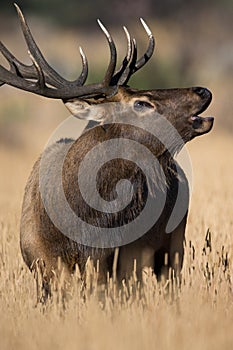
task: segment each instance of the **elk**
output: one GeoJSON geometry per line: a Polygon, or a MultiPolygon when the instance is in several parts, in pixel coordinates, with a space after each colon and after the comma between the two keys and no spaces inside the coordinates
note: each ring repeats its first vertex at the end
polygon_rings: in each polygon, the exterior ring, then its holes
{"type": "MultiPolygon", "coordinates": [[[[46,271],[43,275],[43,289],[48,293],[50,280],[59,260],[69,276],[78,267],[82,275],[89,256],[95,263],[99,262],[99,280],[104,283],[107,273],[112,274],[117,248],[118,254],[116,272],[118,281],[130,277],[136,259],[136,270],[139,280],[144,267],[151,267],[156,275],[160,276],[167,267],[177,272],[181,271],[184,252],[185,231],[188,209],[189,186],[185,175],[174,157],[187,142],[210,131],[213,125],[213,117],[201,117],[200,115],[210,104],[212,96],[208,89],[199,87],[146,90],[139,90],[128,87],[128,82],[131,76],[145,65],[152,55],[155,47],[154,37],[145,22],[141,21],[148,37],[149,44],[143,56],[138,59],[136,42],[124,26],[127,42],[127,52],[119,69],[116,70],[117,56],[115,44],[110,34],[99,20],[99,24],[107,40],[110,51],[110,61],[102,82],[85,85],[88,73],[88,62],[81,48],[82,72],[75,81],[69,81],[60,76],[46,61],[35,41],[20,8],[16,5],[21,26],[32,64],[27,66],[21,62],[1,43],[0,48],[3,55],[9,63],[9,70],[0,65],[0,83],[50,98],[61,99],[74,117],[88,120],[95,123],[88,126],[77,140],[63,139],[56,142],[36,161],[26,186],[22,210],[20,234],[20,241],[22,256],[29,269],[33,271],[38,260],[42,261],[46,271]],[[111,140],[118,140],[119,154],[124,156],[114,156],[103,164],[95,175],[97,189],[101,199],[99,208],[91,207],[85,200],[86,190],[92,198],[89,188],[93,170],[90,163],[84,170],[84,175],[82,179],[84,191],[79,188],[80,169],[85,158],[94,147],[103,145],[101,153],[91,160],[99,163],[111,149],[111,140]],[[61,190],[52,185],[58,173],[58,164],[62,158],[61,176],[62,190],[72,212],[97,231],[96,241],[87,243],[86,236],[91,237],[85,225],[73,223],[67,218],[63,203],[57,193],[61,190]],[[145,207],[148,200],[150,201],[148,221],[152,219],[164,193],[166,194],[162,209],[151,227],[144,221],[145,227],[144,232],[133,238],[134,233],[130,229],[124,233],[123,241],[121,229],[138,218],[145,207]],[[122,179],[121,188],[123,194],[128,191],[127,183],[132,185],[130,200],[124,208],[117,208],[116,201],[119,196],[117,187],[122,179]],[[166,230],[177,201],[183,208],[183,214],[168,234],[166,230]],[[139,165],[148,160],[149,180],[139,165]],[[53,219],[53,212],[59,219],[69,232],[64,232],[53,219]],[[119,228],[112,244],[110,231],[119,228]],[[137,150],[136,143],[141,145],[148,150],[144,153],[137,150]],[[102,202],[112,204],[111,210],[105,211],[102,202]],[[179,187],[182,189],[182,198],[178,198],[179,187]],[[108,236],[108,245],[102,241],[108,236]],[[150,133],[154,126],[157,134],[150,133]],[[148,151],[153,158],[148,158],[148,151]]],[[[135,230],[140,226],[136,225],[135,230]]]]}

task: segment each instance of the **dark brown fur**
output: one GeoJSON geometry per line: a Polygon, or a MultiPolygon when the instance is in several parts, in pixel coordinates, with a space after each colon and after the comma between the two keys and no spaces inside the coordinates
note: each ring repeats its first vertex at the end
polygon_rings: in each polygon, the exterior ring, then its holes
{"type": "MultiPolygon", "coordinates": [[[[151,267],[158,276],[163,271],[165,253],[168,257],[168,266],[179,271],[182,265],[184,250],[184,242],[187,213],[176,229],[170,234],[165,234],[165,229],[176,200],[178,181],[184,188],[187,194],[186,198],[188,202],[188,185],[184,173],[180,170],[183,178],[177,177],[177,169],[178,165],[171,154],[157,139],[141,128],[135,127],[129,125],[112,123],[108,125],[99,125],[86,131],[70,148],[64,163],[63,172],[63,184],[66,197],[71,207],[82,219],[96,226],[113,227],[126,223],[135,218],[143,207],[148,196],[153,196],[153,186],[163,191],[163,187],[167,186],[166,204],[158,221],[145,235],[130,244],[120,247],[117,270],[119,280],[129,277],[133,269],[134,259],[137,259],[137,272],[140,279],[143,267],[151,267]],[[77,175],[80,162],[88,151],[96,144],[117,137],[132,139],[146,146],[158,159],[166,177],[166,184],[162,183],[159,174],[155,173],[153,185],[149,188],[144,175],[135,163],[121,159],[113,160],[104,166],[99,173],[97,179],[98,189],[103,198],[107,200],[114,200],[116,183],[121,179],[126,178],[131,180],[136,186],[131,204],[124,210],[116,214],[102,214],[87,206],[79,192],[77,175]]],[[[68,238],[55,227],[48,216],[42,202],[39,187],[39,176],[40,158],[34,166],[26,187],[22,213],[21,228],[21,248],[23,257],[27,265],[32,269],[37,259],[42,259],[45,265],[47,275],[45,283],[52,277],[52,270],[56,269],[58,257],[69,275],[73,273],[76,263],[83,274],[86,262],[90,255],[95,264],[98,259],[100,263],[100,281],[105,281],[108,271],[111,275],[114,253],[114,249],[100,249],[83,246],[68,238]]],[[[121,87],[117,95],[111,99],[100,101],[110,104],[116,102],[128,104],[133,106],[134,100],[146,101],[163,116],[167,118],[178,131],[185,143],[196,136],[206,133],[211,129],[213,122],[210,118],[200,118],[200,125],[195,126],[190,118],[205,109],[210,102],[211,96],[209,90],[198,88],[144,91],[139,91],[121,87]]],[[[60,150],[70,141],[62,140],[50,148],[51,157],[58,157],[60,150]]],[[[99,101],[78,100],[72,102],[72,111],[74,115],[73,103],[78,102],[77,117],[79,112],[80,104],[86,109],[99,101]]],[[[182,145],[177,144],[175,140],[170,140],[174,152],[179,151],[182,145]]],[[[147,118],[137,111],[136,116],[141,119],[142,127],[147,118]]],[[[160,133],[166,133],[165,129],[160,133]]],[[[86,184],[88,188],[88,176],[86,184]]],[[[106,115],[105,120],[109,122],[106,115]]]]}

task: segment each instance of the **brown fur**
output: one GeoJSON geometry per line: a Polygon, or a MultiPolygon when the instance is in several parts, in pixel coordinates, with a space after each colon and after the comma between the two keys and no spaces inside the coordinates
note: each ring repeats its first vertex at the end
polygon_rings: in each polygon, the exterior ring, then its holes
{"type": "MultiPolygon", "coordinates": [[[[143,129],[123,124],[99,125],[86,131],[70,148],[64,163],[63,172],[63,183],[65,195],[72,209],[85,221],[97,226],[114,227],[120,224],[127,223],[138,215],[143,207],[148,196],[153,196],[153,186],[163,191],[163,186],[167,185],[167,194],[165,206],[159,219],[149,231],[139,239],[127,245],[120,247],[117,268],[118,280],[129,277],[133,269],[134,260],[137,259],[137,274],[140,279],[143,267],[151,267],[158,276],[164,270],[164,258],[167,253],[168,267],[181,271],[184,251],[184,242],[187,213],[177,228],[170,234],[165,234],[165,228],[175,203],[177,194],[178,182],[182,185],[188,197],[188,185],[184,173],[180,170],[183,178],[178,178],[177,173],[178,165],[173,157],[159,141],[143,129]],[[81,161],[87,152],[96,144],[117,137],[129,138],[146,146],[158,159],[166,177],[166,184],[161,183],[160,174],[156,173],[150,190],[141,170],[132,162],[121,159],[113,160],[103,167],[99,173],[97,179],[98,189],[103,198],[110,200],[114,199],[116,183],[123,178],[130,179],[136,186],[131,204],[124,210],[116,214],[101,214],[94,209],[88,207],[82,198],[77,185],[78,168],[81,161]]],[[[89,255],[95,263],[99,259],[100,271],[100,281],[105,281],[108,271],[111,275],[114,253],[114,249],[100,249],[82,246],[64,235],[54,226],[47,214],[41,199],[39,187],[39,176],[40,158],[34,166],[26,187],[22,211],[21,228],[21,248],[23,257],[27,265],[32,269],[36,260],[41,259],[45,263],[46,271],[44,282],[48,289],[48,281],[52,276],[52,272],[56,267],[59,256],[67,273],[70,274],[74,271],[76,263],[83,274],[89,255]]],[[[118,101],[133,107],[135,100],[146,101],[150,103],[151,107],[169,120],[178,131],[185,143],[196,136],[206,133],[211,129],[213,121],[202,118],[199,126],[195,128],[190,118],[205,109],[210,102],[212,96],[208,90],[199,88],[141,91],[120,87],[117,95],[107,100],[70,100],[73,114],[75,114],[75,103],[78,102],[77,117],[79,112],[80,104],[86,109],[97,103],[106,103],[110,104],[118,101]]],[[[62,149],[70,140],[61,140],[48,150],[52,157],[58,157],[62,149]]],[[[176,144],[176,140],[170,140],[175,154],[182,145],[176,144]]],[[[137,112],[135,117],[140,118],[143,127],[146,117],[137,112]]],[[[166,129],[160,131],[166,134],[166,129]]],[[[86,185],[88,188],[88,176],[86,185]]],[[[59,209],[59,203],[56,204],[59,209]]]]}

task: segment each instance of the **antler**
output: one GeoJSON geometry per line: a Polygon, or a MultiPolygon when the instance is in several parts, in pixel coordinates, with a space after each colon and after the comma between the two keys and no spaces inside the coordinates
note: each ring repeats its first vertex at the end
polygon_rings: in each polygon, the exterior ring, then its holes
{"type": "Polygon", "coordinates": [[[141,18],[141,22],[149,38],[149,45],[145,53],[141,58],[137,60],[137,51],[135,39],[131,39],[130,35],[127,29],[123,27],[126,35],[128,46],[127,53],[119,70],[115,72],[117,57],[116,48],[111,36],[107,30],[98,19],[98,23],[100,27],[107,39],[110,50],[110,61],[102,83],[89,84],[84,86],[88,75],[88,63],[86,57],[80,47],[80,53],[82,61],[82,71],[78,78],[73,81],[69,81],[61,76],[48,64],[36,43],[32,35],[28,25],[19,7],[15,4],[16,9],[18,13],[23,34],[28,48],[28,52],[33,65],[26,65],[21,62],[0,42],[0,50],[10,65],[9,71],[0,64],[0,85],[7,84],[17,88],[47,97],[62,99],[64,100],[77,97],[84,97],[88,98],[98,96],[109,97],[117,93],[118,86],[126,85],[131,76],[138,70],[143,67],[153,54],[155,44],[153,36],[145,22],[141,18]]]}
{"type": "Polygon", "coordinates": [[[143,56],[141,57],[137,60],[137,48],[136,41],[135,39],[131,40],[128,32],[126,28],[124,27],[128,41],[128,53],[124,60],[121,68],[114,76],[112,80],[114,82],[116,78],[116,81],[117,85],[126,85],[132,75],[137,71],[142,68],[151,57],[153,54],[155,46],[155,41],[151,31],[145,22],[141,17],[140,20],[149,38],[149,44],[147,49],[143,56]],[[125,66],[124,64],[125,61],[125,66]]]}

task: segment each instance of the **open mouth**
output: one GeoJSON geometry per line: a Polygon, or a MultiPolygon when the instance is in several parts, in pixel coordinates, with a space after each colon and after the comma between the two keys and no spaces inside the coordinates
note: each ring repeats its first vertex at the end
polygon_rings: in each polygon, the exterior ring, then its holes
{"type": "MultiPolygon", "coordinates": [[[[209,126],[211,128],[212,128],[214,120],[214,117],[209,116],[207,117],[202,117],[198,115],[195,115],[190,118],[191,120],[193,129],[197,130],[199,129],[203,130],[202,129],[209,126]]],[[[207,130],[210,131],[210,130],[211,129],[207,130]]]]}
{"type": "Polygon", "coordinates": [[[203,117],[198,114],[200,114],[206,110],[210,103],[212,98],[210,96],[200,109],[195,114],[190,117],[190,121],[192,125],[192,128],[199,134],[201,134],[209,132],[212,128],[214,120],[214,117],[211,116],[203,117]]]}

